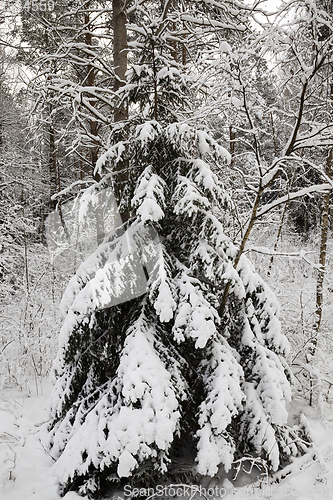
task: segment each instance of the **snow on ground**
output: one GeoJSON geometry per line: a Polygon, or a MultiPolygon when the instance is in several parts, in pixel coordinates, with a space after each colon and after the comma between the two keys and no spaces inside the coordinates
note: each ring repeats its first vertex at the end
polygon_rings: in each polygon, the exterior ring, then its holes
{"type": "MultiPolygon", "coordinates": [[[[60,500],[57,481],[53,473],[53,460],[42,445],[43,423],[47,418],[48,397],[51,386],[49,380],[44,380],[39,395],[27,395],[14,386],[6,386],[0,393],[0,500],[60,500]]],[[[263,477],[261,483],[257,482],[255,473],[253,476],[241,474],[234,484],[228,478],[203,480],[201,492],[206,494],[206,500],[224,498],[228,500],[257,500],[261,499],[284,500],[333,500],[333,422],[326,420],[316,420],[313,409],[304,407],[308,417],[315,445],[313,450],[308,456],[297,458],[291,467],[292,473],[278,483],[263,477]]],[[[191,490],[175,488],[164,488],[162,497],[161,490],[156,492],[155,498],[183,498],[204,499],[205,497],[191,490]]],[[[80,498],[76,493],[71,492],[64,496],[65,500],[76,500],[80,498]]],[[[132,498],[139,493],[131,490],[132,498]]],[[[119,496],[126,498],[124,492],[119,496]]],[[[110,498],[119,499],[118,495],[110,498]]]]}
{"type": "Polygon", "coordinates": [[[42,447],[39,432],[40,424],[47,419],[47,404],[50,385],[48,380],[43,385],[41,394],[29,397],[17,387],[13,386],[4,387],[0,394],[0,499],[5,500],[59,500],[57,481],[52,474],[53,460],[42,447]]]}

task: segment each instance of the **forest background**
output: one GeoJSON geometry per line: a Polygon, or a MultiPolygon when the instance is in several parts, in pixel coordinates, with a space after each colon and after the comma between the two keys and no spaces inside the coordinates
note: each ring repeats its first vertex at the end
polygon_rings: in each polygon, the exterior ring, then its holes
{"type": "MultiPolygon", "coordinates": [[[[231,155],[223,169],[215,171],[227,194],[224,230],[237,247],[235,267],[243,254],[247,255],[277,296],[281,307],[282,328],[291,345],[289,361],[294,377],[294,399],[300,406],[309,405],[322,417],[331,413],[333,376],[332,315],[331,204],[332,136],[332,51],[333,31],[332,8],[330,1],[283,1],[273,14],[268,9],[267,2],[215,2],[216,13],[210,11],[205,2],[182,6],[181,14],[176,16],[173,3],[167,1],[161,11],[169,23],[171,56],[186,68],[192,82],[187,109],[176,110],[185,120],[198,123],[213,132],[214,140],[231,155]],[[186,30],[193,34],[183,42],[186,30]],[[223,10],[224,22],[219,19],[219,10],[223,10]]],[[[97,248],[105,234],[120,223],[116,207],[121,203],[124,178],[110,192],[106,189],[99,191],[103,163],[107,158],[110,130],[127,116],[117,93],[124,83],[124,51],[115,48],[116,12],[122,7],[119,2],[69,1],[2,1],[0,16],[1,43],[0,108],[0,207],[1,352],[0,381],[2,389],[14,385],[27,393],[39,393],[56,354],[62,320],[59,304],[65,288],[81,262],[97,248]],[[54,231],[59,225],[68,229],[54,240],[54,231]]],[[[128,58],[131,65],[140,31],[137,21],[162,7],[151,2],[137,1],[127,6],[128,36],[121,24],[117,33],[128,38],[128,58]]]]}

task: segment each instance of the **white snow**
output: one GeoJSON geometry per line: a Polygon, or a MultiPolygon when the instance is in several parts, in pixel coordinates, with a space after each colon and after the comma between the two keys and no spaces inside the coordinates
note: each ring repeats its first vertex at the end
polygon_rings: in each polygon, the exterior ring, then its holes
{"type": "Polygon", "coordinates": [[[203,160],[198,159],[193,162],[194,167],[198,170],[198,173],[194,180],[199,184],[202,183],[205,188],[210,190],[213,192],[218,184],[218,180],[216,176],[212,173],[211,169],[208,164],[203,161],[203,160]]]}
{"type": "Polygon", "coordinates": [[[137,463],[136,459],[133,456],[133,455],[126,450],[125,449],[121,455],[120,455],[119,459],[119,463],[117,471],[120,477],[126,477],[130,476],[132,470],[136,467],[137,463]]]}
{"type": "Polygon", "coordinates": [[[208,394],[205,400],[200,406],[199,422],[200,428],[197,434],[199,438],[197,459],[198,463],[198,470],[201,474],[214,475],[218,472],[218,466],[222,463],[227,471],[231,469],[234,453],[234,445],[230,436],[226,430],[231,421],[233,415],[237,414],[244,399],[244,395],[240,388],[240,382],[243,376],[242,369],[235,359],[234,354],[231,349],[225,342],[221,341],[221,343],[214,342],[211,350],[212,358],[210,362],[212,371],[211,375],[206,378],[206,385],[208,394]]]}
{"type": "MultiPolygon", "coordinates": [[[[54,469],[54,462],[42,445],[44,432],[40,424],[46,420],[50,382],[44,379],[43,394],[28,396],[14,386],[6,387],[0,393],[0,498],[4,500],[61,500],[54,469]]],[[[200,484],[204,487],[218,487],[224,495],[215,496],[216,500],[223,498],[227,500],[333,500],[333,422],[326,420],[316,420],[310,410],[303,407],[312,416],[309,420],[315,446],[315,450],[302,457],[296,458],[288,468],[289,475],[278,483],[273,481],[283,475],[284,471],[275,473],[271,479],[263,475],[260,482],[256,481],[258,473],[255,468],[251,475],[241,472],[233,482],[234,474],[229,473],[227,477],[220,469],[215,478],[203,478],[200,484]]],[[[130,453],[123,456],[120,464],[124,467],[123,474],[131,465],[132,459],[130,453]]],[[[88,499],[70,491],[62,498],[69,500],[88,499]]],[[[118,493],[118,498],[125,498],[123,491],[118,493]]],[[[213,458],[213,449],[210,444],[210,458],[213,458]]],[[[249,470],[250,464],[244,463],[244,469],[249,470]]],[[[108,500],[116,498],[110,494],[108,500]]],[[[216,449],[216,453],[220,454],[222,450],[216,449]]],[[[185,497],[176,495],[176,499],[185,497]]],[[[213,500],[211,496],[207,500],[213,500]]]]}
{"type": "Polygon", "coordinates": [[[295,199],[310,195],[313,193],[321,193],[332,189],[332,184],[324,183],[325,184],[313,185],[288,194],[264,206],[258,210],[257,214],[257,218],[260,217],[274,208],[286,202],[286,201],[295,199]]]}
{"type": "Polygon", "coordinates": [[[161,133],[161,126],[158,122],[154,121],[148,121],[141,125],[138,125],[136,129],[136,134],[141,142],[142,142],[143,147],[148,141],[151,141],[161,133]]]}
{"type": "Polygon", "coordinates": [[[197,281],[187,275],[184,271],[178,282],[180,293],[178,308],[176,312],[175,321],[173,329],[173,333],[176,340],[181,341],[185,336],[190,337],[196,340],[195,348],[204,348],[208,340],[216,334],[216,328],[215,323],[219,321],[216,310],[211,306],[204,296],[197,281]]]}
{"type": "Polygon", "coordinates": [[[220,45],[220,51],[226,53],[230,53],[231,51],[231,47],[228,42],[224,41],[222,41],[220,45]]]}
{"type": "Polygon", "coordinates": [[[61,305],[63,314],[67,314],[60,333],[60,345],[64,345],[69,333],[77,321],[91,311],[124,302],[132,298],[142,296],[147,291],[147,281],[144,264],[149,275],[161,255],[161,248],[159,238],[156,231],[142,223],[138,223],[125,232],[120,230],[110,242],[106,240],[79,268],[75,275],[71,280],[64,294],[61,305]]]}
{"type": "Polygon", "coordinates": [[[104,166],[108,159],[115,159],[115,163],[118,163],[121,159],[122,155],[125,151],[125,147],[124,143],[121,141],[114,146],[110,148],[98,158],[95,168],[94,172],[97,173],[101,173],[102,171],[103,166],[104,166]]]}
{"type": "Polygon", "coordinates": [[[236,97],[232,96],[231,98],[231,102],[234,107],[238,109],[240,109],[242,106],[243,105],[241,100],[236,97]]]}
{"type": "MultiPolygon", "coordinates": [[[[167,276],[164,259],[160,257],[154,270],[154,272],[158,277],[156,288],[158,289],[158,293],[157,297],[154,302],[154,307],[159,317],[162,322],[167,322],[171,320],[173,316],[174,312],[176,308],[176,303],[174,299],[171,287],[171,283],[167,276]]],[[[155,291],[155,285],[151,292],[151,296],[155,291]]]]}
{"type": "Polygon", "coordinates": [[[161,177],[153,173],[151,167],[147,167],[142,174],[141,178],[132,200],[132,206],[137,208],[137,213],[140,217],[142,222],[144,223],[149,221],[156,222],[164,217],[164,213],[161,206],[164,207],[164,195],[165,183],[161,177]]]}
{"type": "Polygon", "coordinates": [[[185,213],[191,216],[199,212],[201,207],[209,207],[210,203],[207,197],[203,196],[200,192],[197,186],[186,177],[180,175],[178,179],[178,184],[175,190],[174,197],[174,212],[178,215],[185,213]]]}
{"type": "Polygon", "coordinates": [[[115,381],[111,383],[107,391],[86,416],[84,423],[80,423],[80,415],[76,416],[75,422],[63,421],[57,430],[55,444],[59,449],[62,444],[61,429],[65,426],[72,426],[69,438],[64,450],[55,464],[55,470],[61,482],[65,482],[76,473],[78,466],[81,473],[86,473],[91,463],[102,468],[109,466],[113,461],[118,460],[118,474],[127,478],[136,464],[134,456],[137,456],[139,460],[157,457],[158,450],[162,451],[167,450],[172,442],[180,416],[176,395],[181,389],[181,380],[178,376],[177,385],[157,354],[154,345],[155,340],[153,327],[148,328],[141,316],[128,332],[115,381]],[[140,399],[140,408],[132,406],[140,399]],[[82,460],[82,454],[86,454],[86,460],[82,460]],[[114,394],[118,392],[116,401],[114,394]]]}
{"type": "MultiPolygon", "coordinates": [[[[50,386],[50,381],[45,381],[42,394],[29,397],[14,386],[5,387],[0,394],[0,498],[4,500],[59,500],[59,496],[57,480],[52,471],[54,462],[43,447],[41,440],[43,433],[39,424],[47,418],[47,405],[50,386]]],[[[79,498],[73,495],[72,499],[79,498]]]]}

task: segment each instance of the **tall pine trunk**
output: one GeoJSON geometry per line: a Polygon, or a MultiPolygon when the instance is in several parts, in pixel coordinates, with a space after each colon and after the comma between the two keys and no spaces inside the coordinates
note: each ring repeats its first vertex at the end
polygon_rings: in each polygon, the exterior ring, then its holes
{"type": "MultiPolygon", "coordinates": [[[[114,87],[114,91],[116,92],[125,84],[125,75],[127,68],[127,35],[126,22],[127,22],[125,6],[123,0],[113,0],[112,4],[113,8],[113,17],[114,37],[113,50],[115,74],[114,87]]],[[[118,163],[115,170],[116,180],[115,193],[118,204],[120,206],[122,197],[128,178],[128,161],[125,160],[118,163]]],[[[127,120],[128,116],[128,112],[127,105],[120,101],[116,101],[114,111],[114,121],[115,123],[127,120]]],[[[126,222],[129,217],[128,211],[123,211],[121,214],[122,221],[126,222]]],[[[126,139],[124,136],[122,139],[126,139]]]]}
{"type": "MultiPolygon", "coordinates": [[[[97,206],[95,210],[96,236],[97,244],[100,245],[105,237],[104,216],[102,207],[97,206]]],[[[90,155],[90,159],[92,167],[93,178],[97,183],[102,179],[99,173],[95,171],[95,168],[98,157],[98,148],[99,150],[97,139],[95,145],[91,150],[90,155]]],[[[87,11],[84,16],[85,28],[86,28],[85,41],[87,46],[93,46],[92,33],[92,29],[91,24],[90,15],[87,11]]],[[[88,87],[92,88],[95,84],[95,70],[92,63],[88,61],[87,70],[87,79],[88,87]]],[[[92,136],[97,137],[99,132],[99,126],[96,119],[89,119],[89,126],[92,136]]],[[[94,106],[94,101],[92,101],[92,106],[94,106]]]]}
{"type": "MultiPolygon", "coordinates": [[[[113,8],[114,43],[113,45],[114,55],[115,78],[114,85],[114,91],[116,92],[125,84],[125,75],[127,68],[127,45],[126,14],[123,0],[113,0],[112,4],[113,8]]],[[[116,105],[114,112],[114,121],[117,122],[125,120],[128,118],[128,112],[126,106],[122,105],[116,105]]]]}

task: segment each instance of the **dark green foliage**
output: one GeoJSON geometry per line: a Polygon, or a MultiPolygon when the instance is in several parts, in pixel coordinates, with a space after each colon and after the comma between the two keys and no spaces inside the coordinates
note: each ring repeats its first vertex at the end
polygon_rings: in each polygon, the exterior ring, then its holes
{"type": "Polygon", "coordinates": [[[229,471],[234,460],[245,453],[259,455],[268,468],[276,471],[286,456],[279,451],[289,445],[290,455],[296,456],[304,448],[296,443],[298,430],[288,428],[285,403],[291,396],[284,358],[288,345],[280,329],[277,300],[244,256],[235,270],[233,264],[237,249],[225,235],[221,221],[216,217],[227,204],[227,195],[212,168],[231,159],[225,149],[213,139],[205,128],[194,127],[181,118],[177,107],[186,94],[186,78],[175,61],[166,57],[168,45],[159,33],[159,45],[155,44],[157,24],[146,27],[140,41],[147,51],[142,65],[129,70],[127,83],[120,92],[133,111],[128,121],[115,129],[110,138],[110,147],[98,161],[100,175],[119,175],[118,165],[128,165],[129,180],[124,191],[121,208],[131,217],[116,233],[107,236],[95,253],[82,265],[71,282],[63,300],[66,316],[60,339],[60,348],[54,368],[55,382],[52,401],[50,428],[50,446],[57,461],[56,468],[65,492],[72,488],[84,493],[98,494],[105,482],[121,486],[126,481],[136,485],[157,483],[163,477],[172,477],[177,464],[191,460],[196,473],[213,476],[221,465],[229,471]],[[225,286],[229,281],[231,285],[226,307],[221,318],[218,313],[225,286]],[[140,290],[138,273],[139,263],[145,271],[145,288],[140,290]],[[110,307],[110,300],[120,299],[126,293],[131,300],[110,307]]]}

